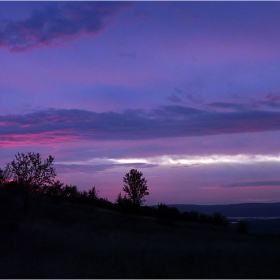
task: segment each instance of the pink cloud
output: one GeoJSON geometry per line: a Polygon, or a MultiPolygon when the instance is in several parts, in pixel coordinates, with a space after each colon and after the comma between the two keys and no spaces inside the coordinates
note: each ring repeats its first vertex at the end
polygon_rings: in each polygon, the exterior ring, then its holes
{"type": "Polygon", "coordinates": [[[100,113],[82,110],[61,110],[54,109],[25,114],[26,115],[14,115],[0,116],[0,120],[2,123],[0,137],[8,137],[12,135],[43,135],[46,133],[55,136],[63,137],[98,140],[128,140],[133,141],[185,137],[220,135],[259,132],[280,131],[280,116],[279,112],[255,110],[249,110],[234,112],[213,112],[180,106],[164,106],[154,110],[149,111],[137,110],[128,110],[121,113],[112,112],[112,111],[100,113]]]}

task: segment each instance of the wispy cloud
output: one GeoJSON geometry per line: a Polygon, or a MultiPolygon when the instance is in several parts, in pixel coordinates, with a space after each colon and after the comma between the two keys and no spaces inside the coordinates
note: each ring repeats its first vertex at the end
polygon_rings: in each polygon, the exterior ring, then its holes
{"type": "Polygon", "coordinates": [[[19,52],[31,50],[35,48],[59,46],[65,42],[77,39],[77,38],[83,34],[95,36],[109,25],[109,19],[121,10],[130,6],[129,2],[70,2],[66,4],[50,3],[46,5],[44,10],[34,10],[30,16],[30,17],[23,20],[3,22],[0,26],[0,47],[8,47],[13,52],[19,52]]]}
{"type": "Polygon", "coordinates": [[[206,104],[205,104],[207,108],[212,108],[226,110],[236,111],[240,111],[256,109],[267,109],[278,110],[280,107],[280,94],[276,93],[269,93],[271,94],[267,94],[264,98],[254,99],[256,98],[248,98],[245,101],[236,103],[237,102],[213,102],[206,104]]]}
{"type": "Polygon", "coordinates": [[[71,173],[76,172],[80,173],[93,174],[100,171],[104,171],[110,169],[118,167],[133,168],[150,168],[158,166],[154,164],[136,163],[120,163],[116,164],[112,163],[107,163],[109,164],[96,164],[92,165],[78,164],[54,164],[54,166],[58,172],[59,174],[66,173],[71,173]]]}
{"type": "Polygon", "coordinates": [[[182,99],[178,97],[178,96],[173,93],[172,94],[168,96],[168,99],[173,102],[176,103],[182,102],[182,99]]]}
{"type": "Polygon", "coordinates": [[[238,103],[222,102],[213,102],[206,105],[212,107],[216,108],[223,109],[240,110],[246,110],[247,108],[248,107],[244,104],[238,103]]]}
{"type": "Polygon", "coordinates": [[[222,186],[225,187],[262,187],[279,186],[280,188],[280,180],[274,180],[272,181],[259,181],[245,182],[241,182],[229,184],[222,186]]]}

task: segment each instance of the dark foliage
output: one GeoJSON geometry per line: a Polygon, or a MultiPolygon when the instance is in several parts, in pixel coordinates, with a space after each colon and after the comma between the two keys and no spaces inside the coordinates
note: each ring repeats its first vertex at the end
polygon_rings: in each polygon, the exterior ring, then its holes
{"type": "MultiPolygon", "coordinates": [[[[95,186],[93,187],[89,190],[88,189],[87,196],[88,197],[94,200],[98,200],[99,199],[98,195],[99,191],[97,190],[95,186]]],[[[85,193],[82,194],[85,195],[86,191],[85,193]]]]}
{"type": "MultiPolygon", "coordinates": [[[[211,216],[194,211],[186,212],[181,213],[176,207],[170,207],[163,203],[161,203],[156,207],[142,206],[144,196],[149,194],[147,186],[147,180],[143,177],[143,174],[135,169],[131,169],[123,178],[125,195],[123,197],[120,192],[114,204],[106,198],[99,198],[99,192],[95,186],[87,191],[83,190],[79,191],[76,185],[65,185],[59,181],[53,181],[56,175],[55,170],[52,166],[54,157],[49,156],[43,163],[39,153],[28,153],[27,155],[18,153],[15,158],[4,170],[0,169],[0,185],[3,189],[8,188],[9,192],[13,192],[18,196],[22,197],[24,207],[29,208],[28,199],[34,192],[50,196],[58,203],[62,201],[70,202],[75,207],[85,205],[92,207],[99,207],[118,211],[123,213],[146,216],[155,217],[165,222],[162,224],[172,225],[178,221],[208,223],[216,225],[228,226],[228,221],[219,212],[215,213],[211,216]]],[[[239,231],[243,232],[247,231],[246,226],[241,223],[239,231]]]]}
{"type": "Polygon", "coordinates": [[[181,220],[181,214],[177,208],[175,207],[169,207],[165,204],[163,203],[159,203],[157,209],[158,214],[158,218],[162,218],[174,221],[178,221],[181,220]]]}
{"type": "Polygon", "coordinates": [[[25,188],[27,192],[34,192],[40,190],[45,186],[49,186],[49,185],[53,184],[56,173],[54,167],[52,166],[54,158],[51,155],[46,159],[43,162],[39,153],[32,153],[30,152],[26,154],[22,153],[18,153],[15,158],[11,163],[7,164],[6,168],[10,171],[13,176],[13,181],[14,181],[21,185],[25,188]]]}
{"type": "Polygon", "coordinates": [[[129,173],[126,173],[124,177],[123,178],[124,185],[123,190],[127,195],[130,200],[131,200],[133,205],[142,205],[143,201],[144,203],[145,201],[143,198],[144,196],[149,195],[147,184],[147,181],[143,176],[142,172],[140,172],[136,169],[131,169],[129,173]]]}
{"type": "Polygon", "coordinates": [[[244,234],[248,233],[249,228],[249,224],[248,222],[243,220],[239,220],[237,224],[237,231],[242,234],[244,234]]]}
{"type": "Polygon", "coordinates": [[[9,170],[8,166],[7,166],[3,169],[0,168],[0,187],[1,187],[5,186],[8,182],[9,184],[11,177],[12,179],[12,174],[10,168],[9,170]]]}
{"type": "Polygon", "coordinates": [[[44,193],[48,195],[55,196],[61,196],[62,194],[62,188],[64,184],[58,180],[56,181],[51,185],[49,186],[44,186],[42,189],[42,193],[44,193]]]}
{"type": "Polygon", "coordinates": [[[221,215],[221,214],[217,212],[213,214],[210,220],[213,224],[217,225],[221,225],[227,227],[229,223],[226,218],[226,217],[221,215]]]}
{"type": "Polygon", "coordinates": [[[132,212],[133,204],[131,200],[125,195],[122,197],[121,193],[119,193],[116,200],[116,204],[118,208],[118,210],[124,213],[128,213],[132,212]]]}

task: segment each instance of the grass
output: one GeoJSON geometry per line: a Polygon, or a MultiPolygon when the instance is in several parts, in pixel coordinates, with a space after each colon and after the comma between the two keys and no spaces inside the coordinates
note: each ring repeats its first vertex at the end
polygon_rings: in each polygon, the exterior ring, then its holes
{"type": "Polygon", "coordinates": [[[4,192],[0,196],[0,211],[0,278],[7,278],[280,278],[280,239],[279,235],[242,234],[216,226],[193,223],[177,222],[171,225],[155,218],[136,216],[88,206],[77,208],[65,202],[60,203],[46,196],[36,195],[30,201],[30,208],[23,212],[21,197],[4,192]]]}

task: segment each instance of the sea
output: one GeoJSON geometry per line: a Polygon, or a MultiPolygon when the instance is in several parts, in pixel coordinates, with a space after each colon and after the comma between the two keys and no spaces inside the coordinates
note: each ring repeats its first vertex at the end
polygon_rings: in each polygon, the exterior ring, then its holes
{"type": "Polygon", "coordinates": [[[242,220],[247,220],[245,221],[254,220],[263,220],[263,221],[267,220],[271,220],[280,219],[280,217],[227,217],[227,218],[230,222],[235,223],[242,220]]]}

